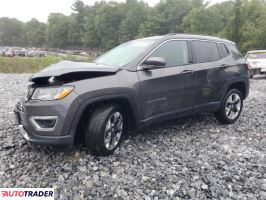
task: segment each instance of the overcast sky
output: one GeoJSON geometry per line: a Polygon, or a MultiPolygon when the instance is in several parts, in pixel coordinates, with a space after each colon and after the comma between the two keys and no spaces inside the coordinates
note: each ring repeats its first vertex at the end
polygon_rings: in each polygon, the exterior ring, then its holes
{"type": "MultiPolygon", "coordinates": [[[[75,0],[1,0],[0,13],[0,17],[5,17],[16,18],[20,20],[25,22],[31,20],[29,19],[35,18],[39,20],[39,21],[46,22],[49,14],[59,12],[68,15],[71,13],[71,6],[75,0]]],[[[161,0],[143,0],[146,2],[151,6],[153,6],[161,0]]],[[[98,0],[83,0],[85,4],[93,4],[98,0]]],[[[208,0],[213,4],[219,2],[226,1],[224,0],[208,0]]],[[[118,2],[124,1],[122,0],[114,0],[118,2]]]]}

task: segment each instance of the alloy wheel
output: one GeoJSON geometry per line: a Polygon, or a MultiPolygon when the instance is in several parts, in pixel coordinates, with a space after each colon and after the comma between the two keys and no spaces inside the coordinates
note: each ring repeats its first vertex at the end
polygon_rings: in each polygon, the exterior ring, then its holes
{"type": "Polygon", "coordinates": [[[233,120],[238,117],[238,116],[241,111],[242,104],[241,97],[236,93],[232,93],[227,99],[225,107],[225,113],[227,117],[231,120],[233,120]]]}
{"type": "Polygon", "coordinates": [[[114,112],[110,117],[107,122],[105,130],[104,139],[105,147],[109,150],[113,150],[118,144],[121,138],[123,130],[123,118],[121,113],[119,112],[114,112]]]}

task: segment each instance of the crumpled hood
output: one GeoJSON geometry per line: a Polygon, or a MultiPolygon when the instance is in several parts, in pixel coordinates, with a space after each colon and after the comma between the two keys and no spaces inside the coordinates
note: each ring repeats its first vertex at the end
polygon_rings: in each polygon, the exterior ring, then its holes
{"type": "Polygon", "coordinates": [[[61,61],[57,63],[50,66],[35,74],[31,79],[31,81],[33,81],[39,78],[52,77],[57,77],[73,73],[96,73],[98,74],[102,72],[103,73],[108,73],[115,74],[118,70],[119,72],[119,68],[114,66],[109,66],[96,63],[79,62],[67,61],[61,61]]]}

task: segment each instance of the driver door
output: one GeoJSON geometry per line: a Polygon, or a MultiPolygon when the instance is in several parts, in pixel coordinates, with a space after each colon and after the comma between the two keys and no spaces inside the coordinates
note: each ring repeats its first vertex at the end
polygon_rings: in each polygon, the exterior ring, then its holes
{"type": "Polygon", "coordinates": [[[179,40],[170,40],[158,46],[145,60],[155,57],[165,58],[166,66],[162,66],[161,68],[156,68],[148,70],[139,70],[138,74],[140,82],[142,111],[144,124],[154,121],[161,120],[163,116],[166,119],[172,118],[175,114],[186,114],[192,110],[193,103],[194,87],[193,68],[196,67],[192,64],[192,59],[189,46],[187,41],[179,40]]]}

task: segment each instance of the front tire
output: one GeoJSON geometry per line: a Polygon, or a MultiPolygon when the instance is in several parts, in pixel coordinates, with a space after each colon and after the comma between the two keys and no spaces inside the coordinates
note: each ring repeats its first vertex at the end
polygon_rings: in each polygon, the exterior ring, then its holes
{"type": "Polygon", "coordinates": [[[124,126],[125,118],[121,108],[115,104],[111,104],[113,105],[108,105],[97,108],[93,113],[90,118],[87,129],[85,133],[85,144],[88,149],[92,155],[101,156],[107,156],[113,153],[119,145],[124,131],[124,126]]]}
{"type": "Polygon", "coordinates": [[[243,97],[242,93],[238,90],[237,89],[233,89],[229,91],[228,91],[222,103],[220,110],[215,113],[217,120],[223,124],[231,124],[235,122],[239,117],[241,114],[243,106],[243,97]]]}

